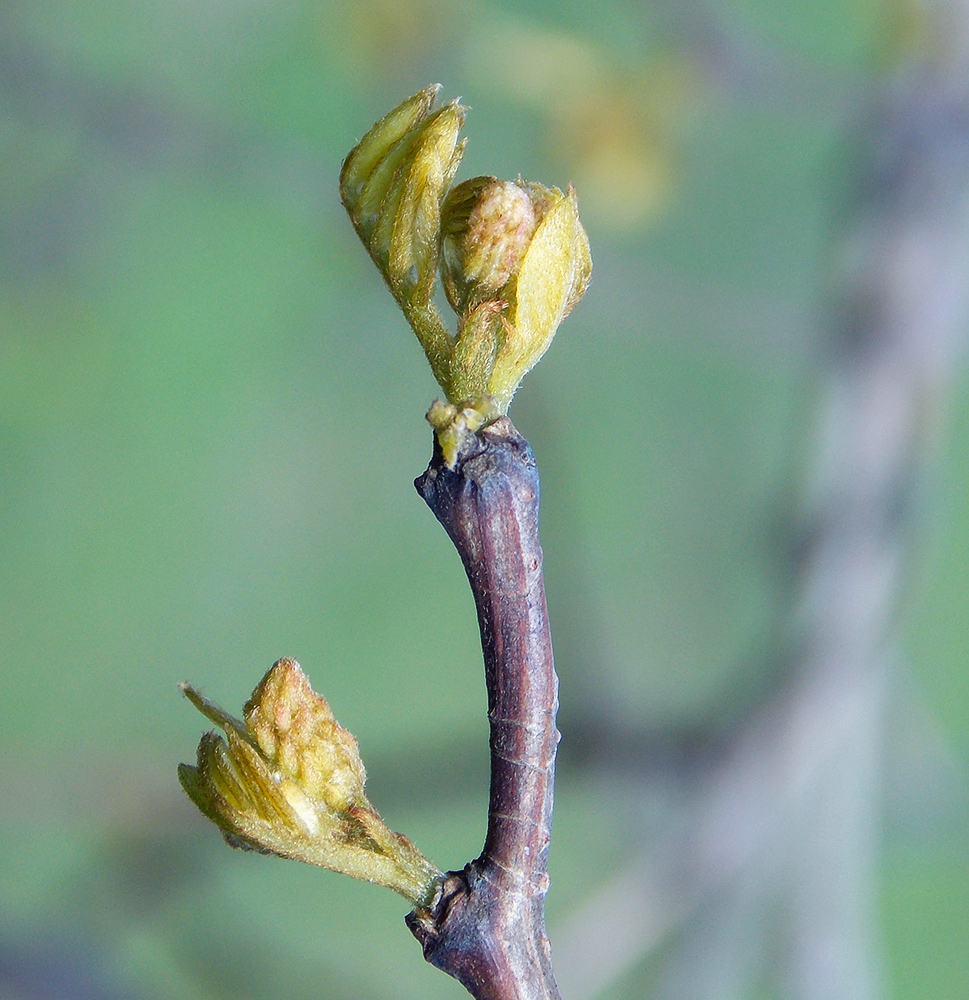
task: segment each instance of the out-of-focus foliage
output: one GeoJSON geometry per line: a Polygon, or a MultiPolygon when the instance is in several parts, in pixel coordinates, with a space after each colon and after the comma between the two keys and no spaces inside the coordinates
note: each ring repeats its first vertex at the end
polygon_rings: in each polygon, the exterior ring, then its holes
{"type": "MultiPolygon", "coordinates": [[[[187,677],[234,705],[277,657],[295,655],[368,752],[369,796],[390,824],[444,866],[461,866],[479,851],[485,825],[487,728],[473,607],[458,559],[410,485],[429,459],[431,433],[421,417],[437,391],[417,347],[357,242],[336,197],[341,158],[379,113],[434,78],[474,107],[475,129],[458,180],[482,173],[576,184],[597,265],[594,285],[511,409],[543,468],[543,537],[565,720],[594,703],[623,725],[692,721],[758,681],[752,663],[781,600],[771,555],[789,473],[801,456],[811,397],[811,354],[827,223],[837,191],[836,142],[884,49],[884,27],[902,8],[875,3],[677,5],[395,1],[211,3],[9,0],[0,12],[0,535],[3,770],[0,785],[0,994],[104,997],[358,999],[461,996],[461,988],[422,962],[395,897],[323,872],[227,850],[176,785],[175,764],[190,758],[201,728],[175,687],[187,677]]],[[[941,527],[929,531],[905,647],[926,712],[896,721],[882,896],[889,969],[896,995],[962,1000],[969,986],[965,939],[969,899],[963,771],[969,751],[969,675],[964,668],[969,524],[969,402],[961,395],[933,501],[941,527]]],[[[552,858],[551,929],[618,861],[626,831],[608,795],[570,772],[566,727],[552,858]]]]}

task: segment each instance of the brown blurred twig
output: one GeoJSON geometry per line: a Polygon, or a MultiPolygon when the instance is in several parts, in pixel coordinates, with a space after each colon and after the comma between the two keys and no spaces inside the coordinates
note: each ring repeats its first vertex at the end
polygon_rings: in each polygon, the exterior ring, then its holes
{"type": "MultiPolygon", "coordinates": [[[[715,737],[687,770],[683,800],[661,837],[585,904],[554,937],[564,991],[574,1000],[594,997],[675,935],[666,961],[661,996],[694,1000],[740,998],[769,956],[786,996],[807,1000],[871,1000],[882,994],[875,900],[883,732],[895,657],[895,619],[918,514],[919,488],[944,420],[949,387],[961,368],[969,309],[969,4],[958,2],[932,8],[918,37],[857,118],[850,194],[838,223],[814,451],[792,546],[792,599],[785,641],[772,666],[773,683],[760,702],[715,737]]],[[[670,780],[644,764],[639,789],[670,780]]]]}

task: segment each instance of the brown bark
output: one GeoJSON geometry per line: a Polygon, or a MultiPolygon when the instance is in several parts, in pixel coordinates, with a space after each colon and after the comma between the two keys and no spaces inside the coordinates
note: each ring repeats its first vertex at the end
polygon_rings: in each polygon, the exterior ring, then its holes
{"type": "Polygon", "coordinates": [[[446,530],[462,558],[475,599],[483,649],[491,736],[491,782],[488,831],[482,855],[459,872],[450,872],[432,906],[409,913],[407,924],[421,943],[427,960],[460,981],[477,1000],[561,1000],[552,971],[544,917],[555,752],[559,736],[555,726],[557,696],[538,536],[539,479],[532,451],[508,419],[503,417],[476,435],[470,433],[461,445],[454,468],[448,468],[438,447],[425,474],[414,483],[446,530]]]}

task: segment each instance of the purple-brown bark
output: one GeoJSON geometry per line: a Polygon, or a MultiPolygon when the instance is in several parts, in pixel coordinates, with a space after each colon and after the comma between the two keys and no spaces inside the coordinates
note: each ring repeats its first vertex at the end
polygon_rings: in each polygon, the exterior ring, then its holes
{"type": "Polygon", "coordinates": [[[538,532],[539,480],[532,450],[506,417],[463,441],[453,469],[448,467],[437,447],[428,470],[414,484],[455,544],[465,566],[477,608],[484,658],[491,737],[491,783],[488,830],[482,855],[462,871],[449,873],[435,902],[408,915],[407,923],[422,945],[426,959],[461,982],[477,1000],[559,1000],[544,923],[554,764],[558,735],[555,725],[557,690],[547,615],[538,532]]]}

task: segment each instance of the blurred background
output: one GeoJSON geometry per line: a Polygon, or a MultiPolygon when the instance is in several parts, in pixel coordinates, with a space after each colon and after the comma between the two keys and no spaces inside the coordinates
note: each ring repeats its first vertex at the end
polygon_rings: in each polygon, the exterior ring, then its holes
{"type": "Polygon", "coordinates": [[[431,456],[424,412],[437,391],[417,344],[354,235],[336,196],[341,159],[378,116],[433,80],[471,106],[461,179],[484,173],[576,186],[595,261],[593,285],[511,407],[543,470],[543,544],[561,690],[561,750],[547,911],[566,998],[965,997],[969,992],[969,670],[969,394],[962,357],[969,150],[964,37],[965,9],[896,0],[613,2],[465,0],[7,0],[0,8],[0,735],[0,996],[3,1000],[460,998],[463,988],[424,963],[393,894],[304,866],[229,850],[179,790],[174,767],[193,758],[204,722],[176,690],[187,679],[236,713],[274,659],[293,655],[360,742],[375,806],[442,868],[460,868],[481,850],[487,816],[487,723],[474,609],[456,553],[411,486],[431,456]]]}

